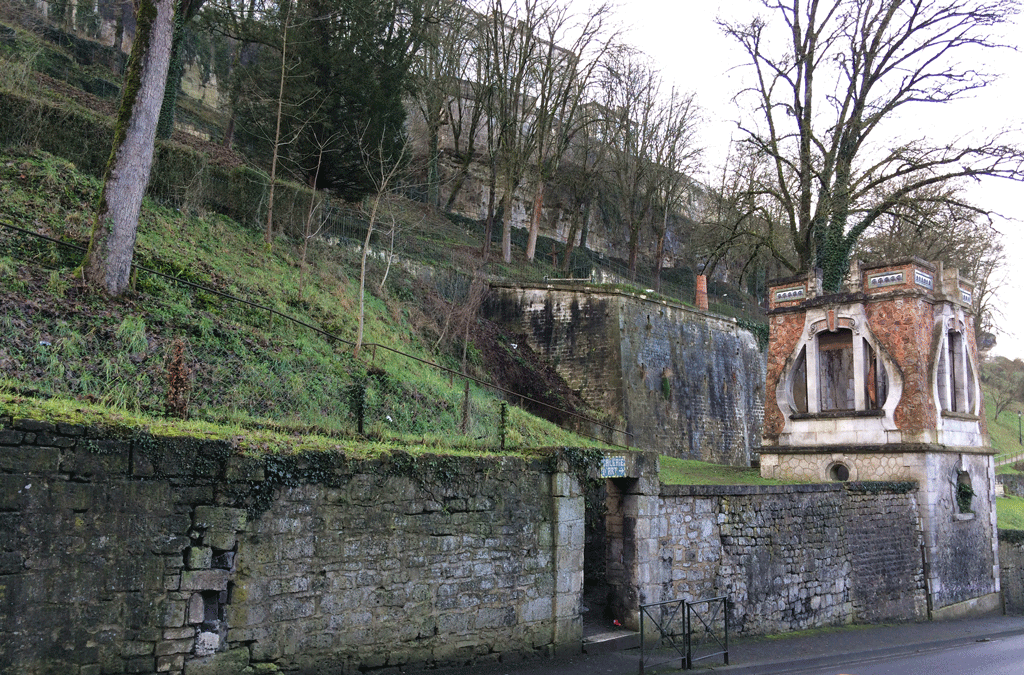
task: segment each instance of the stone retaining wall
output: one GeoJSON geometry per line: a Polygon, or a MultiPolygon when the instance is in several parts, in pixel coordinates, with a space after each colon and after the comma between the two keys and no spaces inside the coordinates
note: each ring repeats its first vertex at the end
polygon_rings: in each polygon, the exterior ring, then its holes
{"type": "MultiPolygon", "coordinates": [[[[0,673],[169,673],[178,675],[390,672],[470,663],[477,666],[580,649],[585,539],[584,498],[565,451],[537,459],[418,457],[397,453],[380,460],[347,459],[339,454],[241,456],[228,443],[0,417],[0,673]]],[[[734,633],[764,634],[846,623],[918,619],[927,616],[918,495],[915,484],[868,483],[758,487],[661,487],[657,454],[629,454],[627,477],[608,479],[604,563],[615,617],[635,628],[640,603],[728,595],[734,633]]]]}
{"type": "Polygon", "coordinates": [[[525,338],[533,349],[550,359],[559,373],[590,404],[613,419],[624,419],[633,446],[671,456],[747,466],[760,450],[764,397],[765,358],[754,335],[730,319],[676,304],[597,286],[546,285],[539,287],[510,286],[493,283],[485,305],[486,316],[525,338]]]}
{"type": "Polygon", "coordinates": [[[999,547],[998,551],[1000,566],[1002,596],[1004,613],[1009,614],[1019,615],[1024,614],[1024,531],[1014,530],[999,530],[999,547]]]}
{"type": "Polygon", "coordinates": [[[461,459],[397,454],[386,460],[351,460],[326,452],[296,460],[271,454],[258,460],[237,455],[226,442],[180,439],[0,417],[0,673],[182,673],[192,675],[252,672],[347,673],[383,668],[488,662],[579,649],[584,529],[583,497],[572,473],[552,473],[552,459],[461,459]]]}
{"type": "MultiPolygon", "coordinates": [[[[609,505],[627,504],[625,544],[611,541],[610,548],[633,547],[640,552],[656,552],[656,558],[641,572],[638,581],[640,605],[677,599],[695,600],[725,595],[730,599],[730,630],[740,634],[762,635],[847,623],[921,619],[928,616],[915,486],[878,483],[837,484],[770,487],[721,487],[663,486],[658,494],[611,495],[609,505]]],[[[624,613],[625,603],[617,603],[617,609],[624,613]]]]}

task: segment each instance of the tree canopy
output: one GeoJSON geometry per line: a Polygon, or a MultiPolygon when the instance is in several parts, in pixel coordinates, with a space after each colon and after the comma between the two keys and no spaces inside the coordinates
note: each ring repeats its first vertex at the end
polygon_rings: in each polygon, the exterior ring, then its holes
{"type": "Polygon", "coordinates": [[[795,255],[789,258],[778,243],[768,246],[791,271],[821,267],[827,291],[838,291],[846,273],[851,252],[860,236],[880,219],[932,189],[966,177],[992,176],[1024,180],[1024,150],[1009,144],[998,130],[979,140],[934,140],[930,135],[914,138],[894,124],[927,104],[944,104],[961,98],[993,81],[993,76],[967,64],[978,63],[980,51],[1001,47],[995,32],[1019,10],[1019,0],[761,0],[765,13],[745,23],[722,23],[722,27],[745,50],[751,70],[751,84],[743,94],[753,102],[754,115],[741,125],[747,144],[769,161],[768,171],[756,172],[757,180],[743,187],[754,201],[768,204],[759,210],[779,218],[795,255]]]}
{"type": "Polygon", "coordinates": [[[434,17],[437,0],[309,0],[291,6],[292,0],[283,0],[267,7],[259,25],[240,20],[230,5],[222,6],[218,25],[238,38],[262,44],[256,55],[239,61],[236,77],[241,94],[237,96],[238,135],[240,142],[269,152],[270,144],[278,144],[282,159],[295,175],[352,201],[374,191],[372,177],[381,173],[376,161],[391,161],[402,153],[406,113],[403,100],[410,91],[410,66],[434,17]],[[279,104],[281,129],[274,133],[279,104]],[[286,59],[279,53],[287,46],[286,59]]]}

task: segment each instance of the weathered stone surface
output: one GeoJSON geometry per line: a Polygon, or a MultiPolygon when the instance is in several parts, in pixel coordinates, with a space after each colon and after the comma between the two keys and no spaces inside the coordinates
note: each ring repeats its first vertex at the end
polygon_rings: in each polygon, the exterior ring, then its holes
{"type": "Polygon", "coordinates": [[[194,593],[191,597],[187,608],[186,623],[191,624],[199,624],[203,622],[205,618],[205,604],[201,593],[194,593]]]}
{"type": "Polygon", "coordinates": [[[194,520],[194,526],[198,528],[229,531],[240,531],[244,529],[247,521],[247,515],[245,509],[205,506],[200,506],[195,509],[194,520]]]}
{"type": "Polygon", "coordinates": [[[180,589],[183,591],[191,591],[214,590],[218,591],[226,590],[229,578],[229,574],[228,570],[210,569],[204,570],[187,570],[182,572],[180,589]]]}
{"type": "Polygon", "coordinates": [[[60,448],[68,448],[73,447],[76,443],[76,439],[59,433],[45,431],[36,434],[35,441],[36,445],[57,447],[60,448]]]}
{"type": "Polygon", "coordinates": [[[733,321],[672,303],[649,300],[642,296],[595,288],[546,286],[534,288],[493,284],[485,306],[487,317],[525,336],[531,347],[551,359],[560,373],[591,405],[615,418],[624,418],[633,434],[632,442],[639,447],[656,448],[663,454],[746,466],[760,445],[765,361],[754,336],[733,321]]]}
{"type": "Polygon", "coordinates": [[[11,429],[0,429],[0,445],[20,445],[25,436],[24,432],[11,429]]]}
{"type": "Polygon", "coordinates": [[[60,449],[53,447],[39,447],[31,445],[22,445],[18,446],[5,446],[0,449],[0,470],[7,471],[16,471],[30,473],[49,473],[58,471],[60,459],[60,449]]]}
{"type": "Polygon", "coordinates": [[[17,429],[30,432],[36,432],[51,431],[55,430],[55,425],[51,423],[36,420],[21,418],[14,418],[12,426],[17,429]]]}
{"type": "Polygon", "coordinates": [[[209,547],[189,547],[186,552],[186,558],[185,565],[189,570],[208,569],[211,567],[213,559],[213,550],[209,547]]]}
{"type": "MultiPolygon", "coordinates": [[[[499,458],[458,463],[441,482],[387,476],[381,462],[354,463],[343,487],[301,485],[278,492],[269,509],[250,520],[243,506],[224,495],[244,495],[248,484],[186,480],[154,470],[151,475],[94,473],[88,482],[75,482],[60,474],[34,475],[23,466],[0,476],[0,602],[15,604],[19,612],[0,612],[0,661],[17,652],[20,673],[99,672],[241,673],[253,658],[253,669],[316,672],[317,665],[336,664],[340,673],[378,667],[390,672],[409,666],[435,667],[549,653],[579,642],[581,601],[587,514],[576,477],[545,474],[546,461],[499,458]],[[230,539],[231,546],[199,545],[211,532],[230,539]],[[55,625],[67,630],[56,654],[50,634],[55,625]]],[[[921,582],[914,565],[920,562],[913,495],[859,494],[832,487],[658,489],[653,480],[621,479],[626,492],[608,497],[608,572],[633,589],[628,602],[653,601],[664,591],[703,597],[727,588],[748,618],[734,617],[743,632],[816,625],[858,616],[913,618],[921,582]],[[884,577],[890,584],[874,605],[864,590],[884,577]]],[[[222,466],[203,470],[226,477],[222,466]]]]}
{"type": "Polygon", "coordinates": [[[611,555],[626,561],[631,557],[614,551],[635,550],[636,560],[659,560],[660,565],[609,566],[609,578],[616,590],[618,613],[628,619],[629,602],[658,602],[681,598],[693,600],[727,594],[730,601],[730,629],[740,634],[768,634],[857,621],[918,620],[926,616],[925,586],[920,548],[922,541],[915,491],[889,491],[882,487],[864,493],[833,484],[758,488],[665,486],[659,494],[621,501],[614,494],[609,497],[608,545],[611,555]],[[638,588],[640,599],[628,598],[631,588],[638,588]]]}
{"type": "Polygon", "coordinates": [[[74,452],[66,454],[61,461],[61,471],[81,476],[106,475],[124,475],[128,473],[130,453],[130,443],[123,441],[90,440],[86,441],[86,449],[78,449],[74,452]]]}
{"type": "Polygon", "coordinates": [[[234,675],[242,673],[249,663],[249,649],[241,648],[219,653],[203,658],[188,660],[185,665],[184,675],[234,675]]]}

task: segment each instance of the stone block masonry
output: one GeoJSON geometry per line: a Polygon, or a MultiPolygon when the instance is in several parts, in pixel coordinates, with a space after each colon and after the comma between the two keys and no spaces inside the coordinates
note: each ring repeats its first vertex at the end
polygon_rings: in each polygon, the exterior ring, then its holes
{"type": "Polygon", "coordinates": [[[645,491],[618,481],[609,492],[609,512],[628,525],[619,532],[609,529],[609,551],[627,549],[654,554],[636,577],[636,587],[618,586],[614,606],[630,625],[638,620],[627,612],[631,601],[638,605],[680,599],[695,600],[726,595],[730,604],[730,630],[738,634],[763,635],[842,624],[927,618],[927,607],[916,484],[863,483],[766,487],[662,486],[659,492],[645,491]]]}
{"type": "Polygon", "coordinates": [[[999,553],[1003,607],[1005,614],[1024,615],[1024,531],[1016,530],[999,530],[999,553]]]}
{"type": "Polygon", "coordinates": [[[32,675],[46,673],[165,673],[193,675],[259,672],[333,673],[491,662],[580,648],[585,504],[574,473],[554,473],[552,459],[469,459],[396,457],[380,460],[249,458],[235,454],[227,443],[0,418],[0,672],[32,675]]]}
{"type": "Polygon", "coordinates": [[[765,359],[753,334],[730,319],[675,304],[596,286],[547,285],[538,287],[492,285],[485,310],[490,318],[517,334],[523,334],[533,349],[546,355],[565,379],[590,404],[612,418],[624,420],[634,446],[672,456],[746,466],[759,453],[764,405],[765,359]]]}
{"type": "MultiPolygon", "coordinates": [[[[584,496],[566,450],[536,459],[419,457],[398,453],[376,460],[356,460],[333,454],[241,456],[225,442],[96,429],[0,416],[0,673],[239,675],[280,672],[337,675],[471,664],[479,668],[533,656],[580,651],[584,557],[601,558],[587,540],[584,496]]],[[[604,558],[587,564],[604,565],[614,614],[627,626],[636,627],[640,603],[728,595],[733,630],[743,634],[775,633],[844,623],[918,619],[927,616],[919,488],[913,482],[744,487],[661,486],[656,453],[628,453],[621,476],[605,480],[604,558]]],[[[932,571],[957,562],[956,551],[949,559],[931,557],[932,571]]],[[[971,588],[949,585],[943,593],[977,595],[971,588]]],[[[978,521],[957,520],[953,528],[978,521]]]]}

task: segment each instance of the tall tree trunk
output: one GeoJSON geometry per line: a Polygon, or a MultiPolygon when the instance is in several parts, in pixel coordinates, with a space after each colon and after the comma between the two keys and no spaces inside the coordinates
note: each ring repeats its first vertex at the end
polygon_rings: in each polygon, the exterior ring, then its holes
{"type": "Polygon", "coordinates": [[[428,157],[427,178],[428,202],[432,209],[437,209],[440,205],[439,172],[439,134],[440,120],[431,120],[428,135],[428,157]]]}
{"type": "Polygon", "coordinates": [[[664,246],[667,233],[669,208],[666,206],[663,211],[663,220],[661,229],[659,233],[656,250],[655,270],[654,289],[660,293],[661,287],[661,275],[663,264],[664,246]]]}
{"type": "Polygon", "coordinates": [[[450,193],[447,199],[445,209],[447,211],[451,211],[457,198],[461,191],[468,177],[470,168],[472,164],[474,155],[473,143],[468,143],[467,149],[463,152],[459,152],[458,148],[455,148],[455,153],[460,159],[457,174],[450,193]]]}
{"type": "Polygon", "coordinates": [[[277,109],[276,124],[270,177],[267,216],[265,230],[265,244],[271,245],[273,238],[273,212],[275,191],[276,171],[279,153],[283,103],[287,58],[287,33],[292,5],[289,4],[286,12],[282,37],[282,46],[279,89],[279,95],[277,103],[277,109]]]}
{"type": "Polygon", "coordinates": [[[365,313],[365,293],[366,265],[369,245],[375,225],[378,210],[383,194],[382,188],[374,197],[368,226],[361,257],[358,303],[358,318],[357,333],[352,357],[358,359],[362,346],[364,333],[365,313]]]}
{"type": "Polygon", "coordinates": [[[501,201],[502,221],[502,259],[507,264],[512,262],[511,253],[511,197],[510,190],[506,190],[501,201]]]}
{"type": "Polygon", "coordinates": [[[185,17],[179,12],[175,19],[171,53],[166,85],[163,96],[163,101],[157,128],[157,138],[164,140],[170,139],[173,134],[177,99],[184,69],[183,48],[185,29],[185,17]]]}
{"type": "MultiPolygon", "coordinates": [[[[124,33],[124,23],[125,15],[130,5],[126,2],[120,2],[115,5],[115,34],[113,47],[118,53],[122,52],[124,33]]],[[[122,74],[115,69],[114,75],[122,74]]]]}
{"type": "Polygon", "coordinates": [[[120,295],[129,284],[140,210],[152,167],[156,131],[170,60],[176,4],[174,0],[141,0],[138,11],[136,35],[129,60],[111,153],[104,176],[104,182],[90,243],[83,266],[84,277],[89,283],[102,288],[111,295],[120,295]]]}
{"type": "Polygon", "coordinates": [[[481,252],[483,261],[485,264],[489,258],[495,213],[496,172],[492,169],[489,185],[489,191],[487,212],[484,239],[481,252]]]}
{"type": "Polygon", "coordinates": [[[543,205],[545,184],[543,180],[538,181],[535,194],[534,205],[527,245],[527,259],[532,262],[535,256],[536,244],[539,233],[539,227],[543,205]]]}
{"type": "Polygon", "coordinates": [[[230,149],[232,146],[236,119],[235,114],[234,107],[232,106],[229,119],[225,129],[221,145],[226,148],[230,149]]]}
{"type": "Polygon", "coordinates": [[[665,234],[663,231],[658,238],[656,254],[654,285],[654,290],[660,292],[661,288],[661,275],[663,263],[663,259],[665,238],[665,234]]]}
{"type": "Polygon", "coordinates": [[[580,210],[577,206],[573,211],[570,221],[570,226],[566,238],[564,250],[564,258],[561,269],[565,272],[569,272],[570,264],[581,217],[580,210]]]}
{"type": "Polygon", "coordinates": [[[589,232],[589,222],[591,214],[591,203],[589,199],[584,205],[583,216],[583,220],[580,235],[580,240],[578,246],[578,248],[582,250],[587,249],[587,243],[589,232]]]}
{"type": "Polygon", "coordinates": [[[630,224],[629,254],[628,267],[629,276],[631,281],[635,281],[639,242],[639,232],[640,224],[635,222],[630,224]]]}

